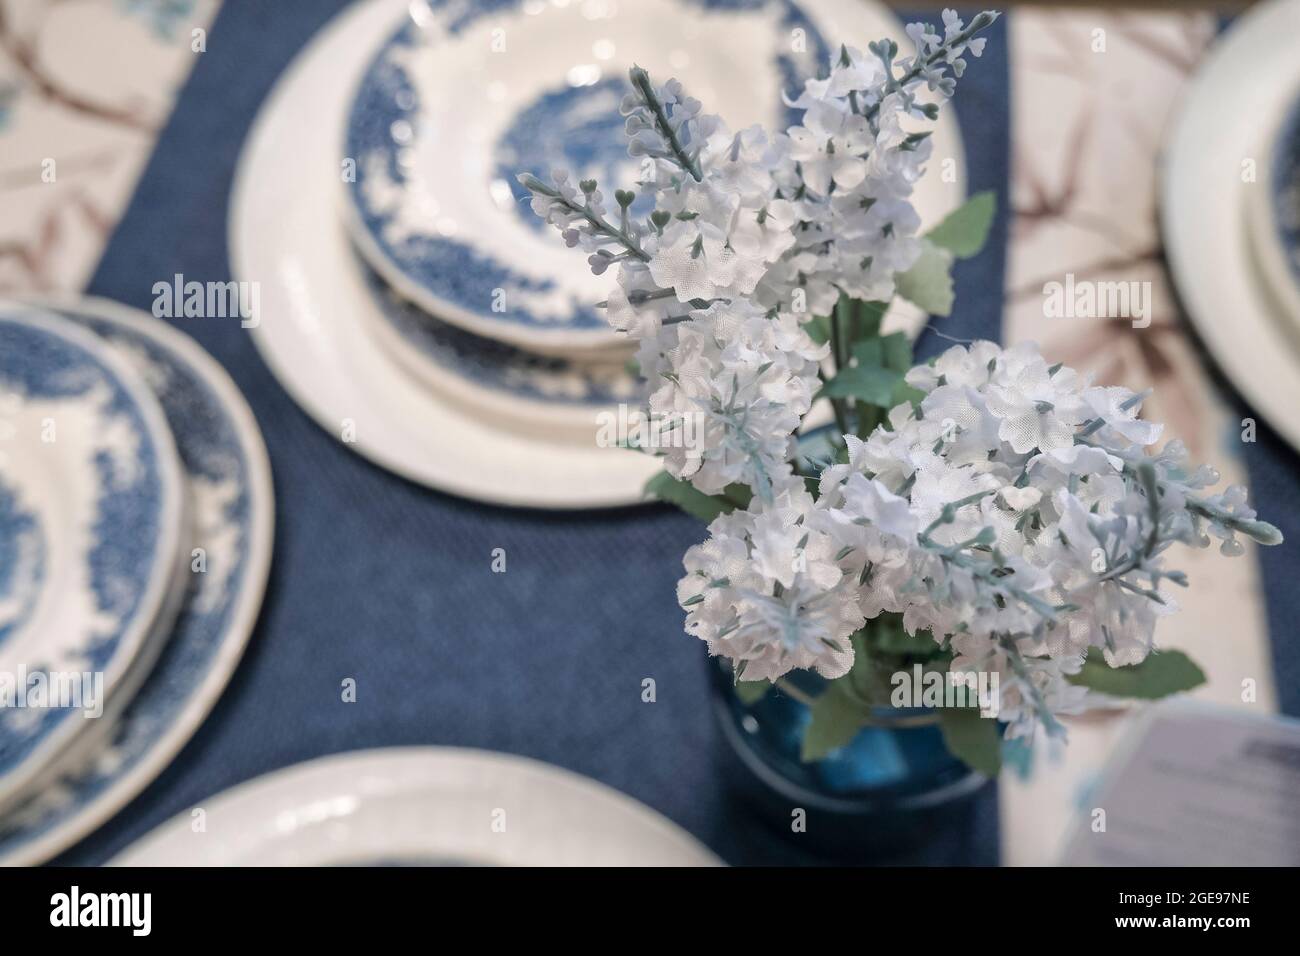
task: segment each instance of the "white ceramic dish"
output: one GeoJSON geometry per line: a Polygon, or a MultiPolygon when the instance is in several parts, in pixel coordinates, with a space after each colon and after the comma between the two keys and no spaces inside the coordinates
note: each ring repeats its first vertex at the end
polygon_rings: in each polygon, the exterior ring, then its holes
{"type": "Polygon", "coordinates": [[[177,607],[187,500],[176,449],[160,404],[133,367],[95,336],[54,314],[21,304],[0,302],[0,394],[6,395],[0,466],[0,680],[5,686],[0,714],[0,811],[22,798],[54,769],[78,737],[121,710],[133,693],[177,607]]]}
{"type": "Polygon", "coordinates": [[[429,313],[478,334],[527,348],[572,356],[579,350],[606,348],[620,341],[593,304],[606,296],[607,280],[590,274],[557,234],[534,216],[515,175],[525,171],[544,178],[557,166],[598,179],[607,197],[617,188],[635,188],[639,166],[627,153],[618,105],[628,91],[627,69],[639,63],[661,82],[674,77],[736,130],[755,124],[784,130],[797,116],[783,101],[797,77],[817,75],[843,41],[861,45],[880,34],[875,11],[824,0],[638,0],[634,3],[550,3],[527,0],[471,6],[421,0],[371,56],[349,108],[343,154],[355,163],[355,175],[345,179],[347,221],[360,253],[403,295],[429,313]],[[831,35],[822,28],[832,12],[843,17],[846,31],[831,35]]]}
{"type": "Polygon", "coordinates": [[[70,298],[41,303],[99,336],[151,385],[175,436],[195,514],[184,548],[188,588],[176,589],[185,600],[174,626],[162,635],[156,660],[140,674],[140,686],[118,719],[97,721],[85,747],[81,736],[75,743],[76,756],[60,779],[45,783],[39,794],[0,819],[0,865],[41,863],[75,843],[117,813],[166,767],[195,732],[225,688],[256,622],[271,561],[274,505],[270,466],[255,419],[225,371],[193,340],[148,315],[107,300],[70,298]],[[194,548],[203,548],[204,573],[190,574],[194,548]]]}
{"type": "Polygon", "coordinates": [[[189,811],[161,826],[112,862],[122,866],[324,866],[333,865],[718,866],[718,859],[679,827],[634,800],[599,783],[549,765],[516,756],[456,748],[414,747],[360,751],[331,756],[290,767],[239,785],[203,803],[204,832],[196,832],[189,811]]]}
{"type": "Polygon", "coordinates": [[[1243,181],[1243,160],[1265,147],[1274,126],[1287,109],[1290,94],[1300,85],[1300,60],[1295,51],[1296,36],[1300,36],[1300,1],[1273,0],[1246,11],[1210,52],[1187,88],[1166,140],[1160,196],[1163,235],[1171,273],[1188,316],[1214,358],[1243,396],[1294,448],[1300,446],[1300,331],[1292,327],[1257,271],[1249,239],[1247,190],[1263,188],[1260,183],[1243,181]]]}
{"type": "Polygon", "coordinates": [[[349,425],[356,439],[349,447],[410,480],[467,497],[502,504],[548,508],[604,507],[636,503],[657,465],[650,457],[617,449],[559,443],[545,430],[501,429],[466,403],[433,392],[400,369],[371,332],[374,305],[339,220],[337,176],[332,169],[309,158],[336,153],[348,94],[369,53],[407,10],[402,0],[384,0],[350,7],[320,33],[288,69],[260,113],[242,154],[231,201],[230,235],[234,272],[242,279],[261,282],[261,308],[254,334],[259,351],[290,394],[329,432],[341,438],[349,425]]]}
{"type": "MultiPolygon", "coordinates": [[[[659,469],[654,459],[629,451],[559,442],[543,429],[503,429],[468,403],[435,393],[403,372],[369,331],[374,307],[330,198],[341,201],[337,163],[312,159],[336,155],[344,132],[347,98],[374,52],[408,13],[405,0],[375,0],[351,7],[325,28],[288,68],[258,116],[241,157],[231,202],[230,235],[232,265],[239,279],[261,282],[261,308],[254,340],[268,365],[294,399],[328,432],[341,437],[347,427],[353,449],[409,480],[465,497],[500,504],[554,509],[611,507],[641,502],[644,483],[659,469]]],[[[940,118],[935,138],[935,156],[953,160],[951,182],[933,173],[923,179],[915,200],[923,222],[933,225],[964,197],[964,158],[952,113],[940,118]]],[[[866,40],[903,31],[885,9],[871,4],[838,5],[823,1],[816,4],[822,35],[866,40]]],[[[886,318],[891,327],[917,331],[925,322],[918,310],[902,307],[886,318]]]]}

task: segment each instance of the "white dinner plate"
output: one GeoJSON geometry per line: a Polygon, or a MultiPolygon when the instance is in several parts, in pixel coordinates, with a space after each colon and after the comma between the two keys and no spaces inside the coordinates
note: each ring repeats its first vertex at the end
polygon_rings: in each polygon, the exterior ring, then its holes
{"type": "Polygon", "coordinates": [[[1300,0],[1271,0],[1244,13],[1210,51],[1186,89],[1165,144],[1160,198],[1163,236],[1170,270],[1188,316],[1219,366],[1254,409],[1297,449],[1300,441],[1300,331],[1290,324],[1257,268],[1250,245],[1248,190],[1267,188],[1257,175],[1251,177],[1248,162],[1265,163],[1270,140],[1300,81],[1300,58],[1295,50],[1300,31],[1300,0]]]}
{"type": "Polygon", "coordinates": [[[634,799],[587,778],[528,758],[469,749],[433,747],[410,747],[359,751],[329,756],[283,769],[244,783],[201,803],[203,827],[197,828],[190,810],[159,827],[112,862],[123,866],[296,866],[371,865],[526,866],[713,866],[721,862],[686,832],[634,799]]]}
{"type": "MultiPolygon", "coordinates": [[[[268,365],[294,399],[329,433],[348,440],[351,448],[412,481],[469,498],[501,504],[547,508],[599,508],[643,501],[643,485],[660,468],[654,458],[629,451],[561,441],[543,428],[504,427],[475,407],[473,395],[441,395],[404,372],[370,331],[376,308],[341,224],[340,151],[350,94],[375,51],[408,14],[406,0],[374,0],[348,8],[320,33],[286,71],[259,114],[241,155],[231,202],[230,235],[232,265],[239,279],[260,282],[261,299],[254,339],[268,365]]],[[[935,135],[935,156],[953,160],[951,177],[940,177],[935,169],[919,183],[915,201],[924,223],[935,224],[964,197],[964,159],[952,111],[940,118],[935,135]]],[[[863,43],[883,35],[903,36],[900,24],[879,5],[815,3],[821,35],[863,43]]],[[[925,316],[904,305],[887,319],[893,327],[919,331],[925,316]]],[[[572,269],[585,270],[582,256],[574,254],[572,269]]]]}
{"type": "Polygon", "coordinates": [[[195,514],[183,544],[188,588],[178,589],[184,602],[172,628],[159,640],[160,650],[123,713],[110,724],[97,725],[89,753],[77,743],[80,764],[42,788],[38,796],[0,818],[0,865],[37,864],[64,850],[115,815],[169,764],[211,710],[233,673],[256,621],[271,560],[274,503],[270,466],[256,421],[233,382],[219,365],[190,338],[148,315],[102,298],[67,298],[41,303],[97,335],[151,387],[174,434],[195,514]]]}
{"type": "Polygon", "coordinates": [[[0,812],[28,794],[63,758],[78,736],[111,717],[129,700],[157,646],[154,637],[168,626],[177,607],[187,502],[176,447],[159,403],[133,368],[98,338],[56,315],[21,304],[0,302],[0,613],[0,812]]]}

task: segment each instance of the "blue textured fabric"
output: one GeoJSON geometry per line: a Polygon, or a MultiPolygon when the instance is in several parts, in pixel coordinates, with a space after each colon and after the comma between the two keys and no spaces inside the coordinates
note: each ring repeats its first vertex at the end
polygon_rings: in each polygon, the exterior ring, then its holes
{"type": "MultiPolygon", "coordinates": [[[[631,795],[678,822],[732,863],[808,863],[815,859],[768,834],[729,801],[718,776],[703,645],[685,636],[673,595],[682,553],[703,534],[694,520],[658,505],[602,514],[545,514],[483,506],[417,487],[368,463],[321,430],[291,401],[256,355],[249,333],[226,321],[176,320],[229,369],[257,415],[272,457],[278,503],[276,555],[261,621],[232,684],[195,738],[152,786],[109,824],[59,859],[66,863],[100,863],[169,817],[241,781],[315,756],[364,747],[422,744],[462,745],[527,755],[591,776],[631,795]],[[357,703],[340,702],[340,681],[357,680],[357,703]],[[493,548],[507,550],[508,573],[491,573],[493,548]],[[657,703],[641,702],[641,680],[657,680],[657,703]]],[[[238,151],[256,110],[291,57],[342,4],[299,0],[257,3],[225,2],[201,55],[89,290],[148,309],[153,283],[178,273],[199,281],[230,279],[226,240],[227,200],[238,151]]],[[[1004,21],[991,32],[987,55],[963,79],[959,102],[973,189],[995,188],[1003,204],[992,243],[957,272],[959,314],[943,325],[948,335],[997,337],[1001,308],[1008,160],[1007,38],[1004,21]]],[[[965,834],[879,862],[989,864],[997,861],[996,804],[988,787],[965,834]]],[[[931,335],[923,345],[931,353],[945,343],[931,335]]]]}
{"type": "MultiPolygon", "coordinates": [[[[1285,542],[1280,546],[1258,549],[1265,600],[1266,622],[1271,644],[1279,711],[1300,718],[1300,636],[1295,625],[1300,619],[1300,551],[1295,543],[1300,542],[1300,455],[1258,415],[1246,406],[1239,396],[1234,396],[1238,422],[1250,417],[1257,422],[1256,442],[1242,445],[1252,505],[1283,532],[1285,542]]],[[[1232,640],[1233,634],[1223,634],[1222,639],[1232,640]]],[[[1234,439],[1238,427],[1233,425],[1234,439]]]]}

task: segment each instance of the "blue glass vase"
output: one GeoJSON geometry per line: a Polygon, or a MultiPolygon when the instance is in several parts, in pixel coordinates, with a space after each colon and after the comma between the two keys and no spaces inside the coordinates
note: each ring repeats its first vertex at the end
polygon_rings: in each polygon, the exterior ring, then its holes
{"type": "Polygon", "coordinates": [[[972,797],[988,780],[948,752],[933,710],[881,708],[852,741],[818,761],[806,763],[800,760],[801,741],[811,718],[809,705],[824,689],[828,682],[811,671],[793,671],[782,680],[791,690],[774,688],[750,705],[736,696],[730,663],[711,658],[714,711],[722,730],[726,773],[732,789],[777,831],[794,836],[803,844],[835,858],[859,861],[902,850],[923,840],[939,837],[950,826],[960,826],[972,797]],[[797,825],[798,811],[803,811],[802,827],[797,825]]]}

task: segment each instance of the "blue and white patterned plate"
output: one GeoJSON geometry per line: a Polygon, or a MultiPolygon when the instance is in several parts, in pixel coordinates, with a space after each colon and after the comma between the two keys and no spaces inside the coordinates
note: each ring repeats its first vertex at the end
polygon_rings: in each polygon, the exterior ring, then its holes
{"type": "Polygon", "coordinates": [[[526,171],[545,176],[554,166],[599,179],[605,193],[636,184],[637,166],[627,155],[618,108],[628,68],[638,62],[662,80],[674,76],[737,129],[756,123],[782,129],[791,119],[781,94],[827,61],[827,44],[802,8],[789,0],[662,0],[553,4],[529,0],[476,4],[416,0],[410,18],[380,48],[360,82],[349,114],[343,160],[349,227],[362,254],[402,296],[426,311],[470,331],[538,351],[601,349],[619,341],[593,303],[605,298],[607,280],[589,275],[583,261],[532,213],[514,174],[526,171]]]}
{"type": "Polygon", "coordinates": [[[133,690],[132,666],[175,605],[170,599],[179,567],[186,500],[176,451],[159,403],[129,365],[97,338],[56,315],[21,306],[0,306],[0,559],[0,809],[16,800],[60,759],[77,736],[118,707],[133,690]]]}
{"type": "Polygon", "coordinates": [[[183,548],[191,574],[181,611],[154,664],[124,712],[104,734],[101,744],[75,774],[43,788],[41,795],[0,820],[0,863],[35,863],[51,857],[103,823],[143,789],[169,763],[209,712],[236,666],[258,615],[270,562],[274,511],[270,466],[256,422],[238,390],[218,364],[192,340],[151,317],[105,300],[86,299],[54,304],[67,318],[98,334],[112,351],[131,365],[153,389],[174,433],[195,517],[183,548]]]}
{"type": "Polygon", "coordinates": [[[628,356],[619,351],[606,358],[572,358],[530,352],[501,341],[485,338],[437,319],[396,295],[372,269],[359,264],[375,303],[372,328],[375,337],[405,371],[430,388],[467,400],[468,405],[506,421],[526,426],[567,428],[589,439],[600,411],[622,403],[639,404],[642,385],[629,368],[628,356]]]}

